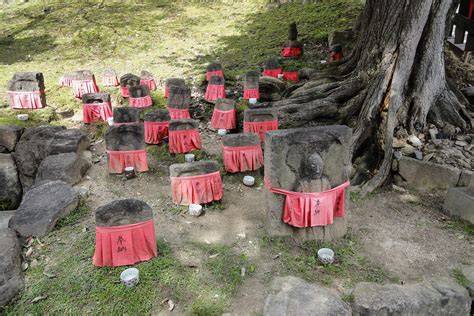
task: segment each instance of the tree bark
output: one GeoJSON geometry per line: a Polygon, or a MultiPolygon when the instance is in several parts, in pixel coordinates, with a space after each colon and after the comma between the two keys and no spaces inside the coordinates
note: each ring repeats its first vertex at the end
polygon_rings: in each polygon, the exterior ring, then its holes
{"type": "Polygon", "coordinates": [[[357,182],[362,182],[360,187],[363,194],[371,192],[384,183],[389,175],[393,153],[392,147],[395,128],[403,127],[410,133],[421,131],[429,122],[441,127],[448,123],[465,130],[471,129],[469,115],[446,78],[443,52],[446,32],[458,1],[440,0],[368,0],[355,28],[358,39],[354,49],[348,57],[342,61],[328,65],[326,74],[331,73],[330,80],[323,74],[318,74],[314,80],[310,81],[290,94],[289,98],[272,104],[278,108],[280,122],[287,127],[321,124],[346,124],[352,127],[354,132],[352,142],[353,162],[357,162],[357,182]]]}

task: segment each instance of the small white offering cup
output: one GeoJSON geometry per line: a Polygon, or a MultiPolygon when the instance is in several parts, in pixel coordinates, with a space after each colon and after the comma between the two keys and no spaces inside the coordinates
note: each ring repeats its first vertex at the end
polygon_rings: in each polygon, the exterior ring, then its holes
{"type": "Polygon", "coordinates": [[[281,79],[283,79],[284,75],[282,74],[278,74],[278,78],[281,79]]]}
{"type": "Polygon", "coordinates": [[[218,133],[219,136],[223,136],[227,134],[227,130],[225,129],[218,129],[217,133],[218,133]]]}
{"type": "Polygon", "coordinates": [[[190,204],[189,207],[188,211],[190,215],[198,217],[199,216],[202,214],[202,205],[198,204],[190,204]]]}
{"type": "Polygon", "coordinates": [[[185,154],[185,162],[189,162],[187,163],[194,162],[195,160],[195,155],[193,154],[185,154]]]}
{"type": "Polygon", "coordinates": [[[324,264],[329,264],[333,263],[334,259],[334,251],[328,248],[322,248],[318,250],[317,254],[320,261],[324,264]]]}
{"type": "Polygon", "coordinates": [[[325,60],[321,60],[320,62],[321,64],[325,64],[328,62],[325,60]]]}
{"type": "Polygon", "coordinates": [[[135,171],[134,167],[128,166],[130,167],[125,167],[124,170],[125,177],[128,179],[131,179],[135,177],[135,171]]]}
{"type": "Polygon", "coordinates": [[[128,287],[132,287],[136,285],[139,281],[139,270],[135,268],[129,268],[125,270],[120,274],[120,278],[123,284],[128,287]]]}
{"type": "Polygon", "coordinates": [[[243,181],[244,185],[249,186],[253,186],[255,182],[255,178],[251,176],[244,176],[243,181]]]}
{"type": "Polygon", "coordinates": [[[17,117],[18,120],[24,121],[28,120],[29,116],[28,114],[18,114],[17,117]]]}
{"type": "Polygon", "coordinates": [[[250,104],[256,104],[257,103],[257,99],[255,98],[250,98],[249,101],[250,104]]]}
{"type": "Polygon", "coordinates": [[[109,117],[108,119],[107,117],[107,122],[109,126],[112,126],[114,123],[113,117],[109,117]]]}

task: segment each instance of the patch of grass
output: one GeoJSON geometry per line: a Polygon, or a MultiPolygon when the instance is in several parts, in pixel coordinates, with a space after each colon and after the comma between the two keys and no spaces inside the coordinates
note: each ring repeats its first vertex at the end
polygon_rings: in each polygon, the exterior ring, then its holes
{"type": "Polygon", "coordinates": [[[87,203],[84,199],[80,198],[79,202],[76,208],[70,213],[66,216],[58,220],[56,224],[56,228],[58,229],[65,226],[69,226],[77,223],[88,214],[91,214],[91,210],[87,203]]]}
{"type": "Polygon", "coordinates": [[[310,282],[315,282],[320,283],[326,286],[331,286],[336,279],[342,282],[346,287],[352,287],[355,283],[364,281],[382,283],[387,279],[387,274],[381,267],[376,265],[363,256],[359,254],[360,249],[354,237],[349,234],[337,242],[309,241],[300,243],[288,238],[279,238],[263,237],[263,243],[264,247],[269,247],[277,258],[278,262],[278,270],[282,273],[296,275],[310,282]],[[327,265],[320,263],[317,257],[317,251],[321,248],[330,248],[334,250],[335,254],[335,260],[333,264],[327,265]]]}
{"type": "Polygon", "coordinates": [[[459,284],[464,287],[468,287],[470,284],[469,280],[468,280],[460,269],[453,269],[451,273],[451,274],[458,284],[459,284]]]}
{"type": "Polygon", "coordinates": [[[352,191],[351,189],[350,194],[350,201],[354,203],[357,203],[361,198],[361,196],[360,192],[356,191],[352,191]]]}
{"type": "Polygon", "coordinates": [[[474,225],[468,222],[458,218],[451,218],[451,219],[447,221],[447,228],[455,231],[464,233],[465,234],[470,238],[474,238],[474,225]]]}

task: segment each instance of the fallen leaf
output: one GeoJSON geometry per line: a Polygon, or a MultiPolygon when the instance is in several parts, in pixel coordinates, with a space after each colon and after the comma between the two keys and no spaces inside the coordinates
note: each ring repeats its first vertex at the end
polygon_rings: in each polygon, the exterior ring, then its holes
{"type": "Polygon", "coordinates": [[[27,262],[23,262],[21,265],[22,271],[26,271],[28,268],[29,264],[27,262]]]}
{"type": "Polygon", "coordinates": [[[25,254],[26,257],[32,256],[31,255],[33,252],[33,248],[31,247],[29,248],[28,249],[25,254]]]}
{"type": "Polygon", "coordinates": [[[57,276],[55,274],[47,272],[43,272],[43,274],[49,278],[54,278],[57,276]]]}
{"type": "Polygon", "coordinates": [[[47,298],[47,296],[39,296],[35,297],[35,298],[31,300],[31,303],[36,303],[47,298]]]}
{"type": "Polygon", "coordinates": [[[216,254],[211,255],[208,257],[212,259],[215,258],[220,254],[218,253],[216,254]]]}

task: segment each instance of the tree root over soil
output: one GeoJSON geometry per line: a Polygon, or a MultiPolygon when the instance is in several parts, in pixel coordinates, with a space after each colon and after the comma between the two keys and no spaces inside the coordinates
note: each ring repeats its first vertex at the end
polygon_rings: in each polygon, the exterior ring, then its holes
{"type": "Polygon", "coordinates": [[[282,127],[296,127],[333,124],[345,124],[353,128],[351,147],[356,172],[352,178],[353,184],[360,185],[361,194],[370,193],[385,182],[389,175],[393,153],[392,147],[395,129],[402,127],[411,134],[421,132],[430,122],[442,128],[446,124],[450,124],[464,131],[472,128],[466,106],[467,102],[457,88],[449,84],[445,74],[444,53],[445,34],[451,28],[450,22],[458,1],[428,0],[411,1],[407,0],[368,0],[355,28],[358,39],[354,49],[349,56],[341,61],[328,64],[323,72],[313,74],[310,81],[290,92],[287,99],[271,103],[279,112],[279,120],[282,127]]]}

